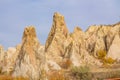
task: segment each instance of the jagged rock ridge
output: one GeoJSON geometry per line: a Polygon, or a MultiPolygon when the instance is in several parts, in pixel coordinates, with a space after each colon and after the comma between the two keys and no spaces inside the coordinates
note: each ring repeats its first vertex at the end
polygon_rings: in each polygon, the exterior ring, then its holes
{"type": "Polygon", "coordinates": [[[60,66],[60,63],[65,61],[67,60],[71,60],[73,66],[79,66],[88,64],[97,66],[101,66],[102,64],[97,57],[97,52],[100,50],[105,50],[107,53],[107,57],[110,57],[114,59],[120,60],[120,22],[116,24],[112,25],[98,25],[90,26],[84,33],[79,27],[75,27],[74,31],[71,33],[70,34],[68,30],[65,21],[64,16],[59,13],[56,12],[53,17],[53,22],[52,27],[49,34],[45,44],[45,46],[40,44],[37,37],[35,29],[33,26],[29,26],[25,28],[22,39],[22,43],[14,48],[15,47],[11,47],[6,51],[5,52],[2,46],[0,46],[0,68],[2,68],[2,72],[6,72],[11,74],[15,77],[17,76],[21,76],[30,78],[30,80],[36,80],[40,79],[42,80],[46,80],[46,72],[50,70],[59,70],[63,67],[60,66]]]}

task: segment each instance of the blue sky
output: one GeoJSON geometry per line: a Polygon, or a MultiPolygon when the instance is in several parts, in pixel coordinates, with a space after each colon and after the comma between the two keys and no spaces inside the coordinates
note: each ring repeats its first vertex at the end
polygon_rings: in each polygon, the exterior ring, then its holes
{"type": "Polygon", "coordinates": [[[29,25],[33,25],[36,27],[37,35],[41,44],[44,44],[47,38],[49,32],[52,25],[52,20],[54,12],[58,12],[64,15],[67,26],[70,32],[72,32],[75,26],[78,26],[85,30],[91,25],[98,24],[96,25],[103,24],[111,24],[116,23],[120,21],[120,0],[0,0],[0,44],[4,46],[6,48],[11,46],[15,46],[20,43],[21,43],[22,35],[25,27],[29,25]]]}

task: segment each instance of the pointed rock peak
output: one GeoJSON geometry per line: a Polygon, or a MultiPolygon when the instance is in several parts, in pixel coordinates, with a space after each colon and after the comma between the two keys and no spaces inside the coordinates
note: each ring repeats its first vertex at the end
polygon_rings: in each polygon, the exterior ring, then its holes
{"type": "Polygon", "coordinates": [[[19,55],[23,57],[20,58],[24,58],[24,55],[22,54],[28,54],[30,57],[30,59],[35,58],[35,48],[37,50],[39,48],[40,44],[37,38],[35,28],[33,26],[29,26],[25,28],[23,35],[22,43],[20,49],[21,47],[19,55]]]}
{"type": "Polygon", "coordinates": [[[81,28],[77,27],[75,27],[73,32],[72,35],[69,35],[76,41],[77,41],[81,39],[85,39],[82,37],[85,37],[85,33],[83,32],[81,28]]]}
{"type": "MultiPolygon", "coordinates": [[[[42,75],[41,72],[43,69],[43,67],[42,67],[44,63],[45,59],[44,55],[43,53],[39,51],[40,47],[39,41],[38,40],[36,34],[35,28],[32,26],[28,26],[30,27],[26,27],[24,31],[23,36],[22,44],[19,46],[18,45],[18,50],[20,49],[18,56],[16,60],[15,66],[13,74],[13,76],[16,76],[14,77],[19,76],[28,77],[32,80],[36,80],[40,79],[41,75],[42,75]]],[[[44,80],[43,78],[42,80],[44,80]]]]}
{"type": "Polygon", "coordinates": [[[3,47],[4,46],[0,45],[0,51],[3,50],[3,47]]]}
{"type": "Polygon", "coordinates": [[[55,41],[56,43],[57,40],[57,42],[65,40],[69,34],[69,32],[67,28],[65,23],[64,16],[63,16],[57,12],[55,12],[53,18],[53,22],[51,30],[46,41],[45,47],[45,51],[47,51],[48,47],[53,44],[50,44],[55,41]],[[62,37],[62,38],[61,39],[61,37],[62,37]],[[55,40],[56,38],[56,41],[55,40]]]}
{"type": "Polygon", "coordinates": [[[57,12],[55,12],[53,18],[53,25],[54,29],[58,29],[55,31],[59,32],[57,31],[65,31],[63,32],[68,33],[68,30],[65,23],[64,16],[57,12]]]}
{"type": "Polygon", "coordinates": [[[74,30],[74,32],[82,31],[83,30],[79,27],[75,27],[74,30]]]}
{"type": "Polygon", "coordinates": [[[62,21],[63,20],[64,22],[64,16],[57,12],[55,12],[53,18],[54,21],[58,20],[56,21],[62,21]]]}
{"type": "Polygon", "coordinates": [[[39,43],[36,33],[36,31],[34,26],[29,26],[27,27],[26,27],[24,31],[22,41],[24,42],[21,44],[25,44],[24,47],[25,45],[30,46],[34,46],[39,43]]]}
{"type": "Polygon", "coordinates": [[[5,52],[3,47],[4,46],[0,45],[0,68],[1,66],[1,60],[3,62],[5,54],[3,53],[5,52]]]}
{"type": "Polygon", "coordinates": [[[35,27],[33,26],[29,26],[25,28],[23,35],[23,39],[26,38],[36,38],[37,37],[36,34],[35,27]]]}
{"type": "Polygon", "coordinates": [[[93,32],[97,30],[99,26],[93,25],[94,26],[90,26],[85,32],[93,32]]]}
{"type": "MultiPolygon", "coordinates": [[[[0,58],[1,58],[2,54],[4,51],[4,49],[2,45],[0,45],[0,58]]],[[[0,60],[1,60],[1,59],[0,59],[0,60]]]]}
{"type": "Polygon", "coordinates": [[[79,36],[80,38],[80,36],[84,36],[84,33],[81,28],[77,27],[75,27],[73,32],[71,36],[73,38],[75,38],[79,36]]]}

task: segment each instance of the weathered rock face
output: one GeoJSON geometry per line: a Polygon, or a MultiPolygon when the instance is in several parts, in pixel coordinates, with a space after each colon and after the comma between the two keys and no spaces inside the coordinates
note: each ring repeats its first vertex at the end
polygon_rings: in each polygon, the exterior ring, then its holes
{"type": "Polygon", "coordinates": [[[12,47],[9,47],[7,51],[5,53],[4,66],[2,72],[8,74],[10,74],[13,70],[17,56],[18,56],[18,52],[17,54],[16,51],[17,53],[16,48],[12,47]]]}
{"type": "Polygon", "coordinates": [[[106,37],[108,34],[111,28],[111,26],[107,26],[102,25],[98,26],[93,26],[89,27],[89,28],[86,32],[86,37],[87,35],[86,40],[86,48],[88,52],[94,56],[96,56],[97,51],[101,50],[105,50],[106,52],[107,48],[106,37]]]}
{"type": "Polygon", "coordinates": [[[83,47],[85,47],[84,42],[85,38],[84,33],[79,27],[77,27],[73,30],[75,31],[70,35],[72,39],[72,47],[68,53],[71,54],[70,58],[73,64],[73,65],[78,66],[80,66],[81,62],[80,64],[82,54],[81,51],[82,49],[86,49],[83,47]]]}
{"type": "Polygon", "coordinates": [[[18,58],[17,58],[13,74],[13,76],[21,76],[29,78],[33,80],[37,80],[39,79],[43,80],[45,79],[44,76],[43,71],[44,73],[45,61],[45,57],[41,50],[43,48],[39,46],[41,45],[40,44],[38,40],[36,35],[35,28],[32,26],[25,28],[22,40],[22,43],[19,54],[18,53],[18,58]]]}
{"type": "Polygon", "coordinates": [[[117,59],[120,60],[120,34],[116,34],[109,49],[108,54],[107,56],[113,58],[113,59],[117,59]]]}
{"type": "Polygon", "coordinates": [[[4,50],[2,46],[0,44],[0,61],[1,63],[4,59],[4,50]]]}
{"type": "Polygon", "coordinates": [[[86,40],[86,48],[89,53],[94,55],[96,58],[97,54],[96,56],[97,51],[101,50],[105,50],[107,53],[109,58],[110,57],[116,59],[118,58],[119,52],[119,37],[120,33],[119,35],[120,29],[120,23],[119,23],[112,25],[108,25],[94,26],[89,27],[89,28],[86,32],[87,39],[86,40]]]}
{"type": "Polygon", "coordinates": [[[114,38],[117,33],[119,33],[120,29],[120,22],[113,25],[109,25],[112,27],[109,32],[106,38],[107,49],[108,51],[110,47],[114,38]]]}
{"type": "Polygon", "coordinates": [[[3,48],[0,44],[0,68],[3,68],[4,66],[5,53],[3,48]]]}
{"type": "Polygon", "coordinates": [[[109,33],[106,38],[107,47],[108,53],[107,52],[107,57],[112,57],[110,58],[117,59],[119,62],[120,60],[120,55],[119,57],[120,53],[119,54],[120,50],[120,43],[119,45],[120,39],[119,40],[120,32],[120,22],[118,23],[117,23],[113,25],[111,25],[112,27],[110,31],[109,32],[109,33]]]}
{"type": "MultiPolygon", "coordinates": [[[[89,55],[88,51],[86,49],[86,37],[87,37],[85,32],[84,32],[78,27],[75,28],[73,33],[69,34],[68,30],[65,23],[64,18],[61,14],[57,13],[55,13],[53,19],[53,25],[49,34],[48,38],[46,42],[45,49],[47,55],[47,59],[50,60],[54,61],[58,63],[59,63],[66,59],[70,59],[72,61],[73,65],[78,66],[83,63],[85,63],[90,60],[93,61],[88,63],[98,64],[99,66],[99,61],[94,59],[93,57],[89,55]],[[89,59],[93,59],[91,60],[89,59]],[[87,55],[89,56],[86,56],[87,55]]],[[[93,31],[94,33],[94,30],[93,31]]]]}
{"type": "Polygon", "coordinates": [[[71,53],[71,57],[70,58],[74,65],[74,66],[78,66],[87,64],[92,65],[101,65],[101,63],[96,59],[92,56],[91,57],[87,50],[85,46],[86,37],[84,32],[80,29],[77,27],[74,29],[74,31],[71,36],[73,40],[73,45],[71,50],[72,51],[68,53],[71,53]]]}
{"type": "Polygon", "coordinates": [[[53,17],[53,24],[50,32],[48,36],[48,38],[45,45],[45,49],[47,56],[47,58],[53,60],[57,62],[60,62],[61,61],[64,54],[64,43],[68,36],[68,30],[65,23],[64,18],[65,17],[58,13],[55,13],[53,17]]]}
{"type": "Polygon", "coordinates": [[[120,60],[120,22],[116,24],[112,25],[98,25],[90,26],[87,31],[83,32],[79,27],[76,27],[73,32],[69,34],[69,32],[66,26],[64,18],[65,17],[58,13],[55,13],[53,17],[53,24],[47,40],[45,44],[45,46],[40,44],[37,37],[35,30],[36,29],[32,26],[25,28],[23,35],[22,42],[21,44],[16,46],[15,48],[13,47],[8,48],[7,52],[6,50],[5,52],[2,46],[0,46],[0,70],[2,67],[2,71],[4,72],[11,73],[14,77],[19,76],[27,77],[31,79],[29,80],[46,80],[46,71],[48,71],[48,73],[52,70],[59,70],[63,68],[59,66],[62,64],[61,63],[66,61],[69,60],[72,62],[73,66],[79,66],[88,64],[91,65],[96,65],[100,66],[102,64],[97,58],[97,52],[100,50],[105,50],[107,53],[107,57],[111,57],[111,58],[120,60]]]}
{"type": "Polygon", "coordinates": [[[1,50],[0,54],[1,52],[0,57],[1,57],[0,60],[0,67],[2,68],[1,73],[10,74],[13,72],[16,60],[18,56],[18,54],[20,50],[21,45],[20,44],[15,47],[9,47],[5,52],[1,46],[0,49],[1,50]]]}

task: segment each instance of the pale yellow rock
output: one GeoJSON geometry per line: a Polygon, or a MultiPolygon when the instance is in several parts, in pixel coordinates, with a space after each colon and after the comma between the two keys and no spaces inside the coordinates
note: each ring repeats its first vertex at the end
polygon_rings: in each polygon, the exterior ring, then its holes
{"type": "MultiPolygon", "coordinates": [[[[2,60],[2,64],[1,64],[2,66],[3,64],[2,73],[11,74],[12,70],[13,71],[15,64],[16,59],[17,59],[19,51],[20,51],[18,47],[18,45],[15,49],[15,47],[9,47],[6,51],[5,50],[2,58],[2,55],[0,59],[2,60]]],[[[20,48],[20,45],[19,46],[20,48]]]]}
{"type": "Polygon", "coordinates": [[[6,63],[4,63],[5,65],[2,72],[9,74],[12,72],[15,64],[16,59],[18,55],[16,52],[16,48],[13,47],[9,47],[7,51],[4,53],[6,54],[4,62],[6,63]]]}
{"type": "Polygon", "coordinates": [[[96,65],[100,66],[101,64],[99,61],[92,56],[90,56],[90,55],[87,51],[85,45],[86,37],[84,32],[80,29],[78,28],[80,27],[76,27],[74,30],[74,32],[73,32],[71,37],[73,38],[73,44],[72,49],[70,53],[71,53],[71,57],[70,58],[74,66],[80,66],[88,64],[89,65],[96,65]]]}
{"type": "Polygon", "coordinates": [[[107,51],[106,50],[106,48],[105,43],[103,38],[98,38],[96,41],[94,49],[94,57],[97,57],[97,53],[101,50],[107,51]]]}
{"type": "Polygon", "coordinates": [[[115,36],[119,31],[120,29],[120,23],[118,23],[114,25],[111,25],[112,27],[108,33],[108,34],[106,38],[107,48],[108,51],[110,47],[115,36]]]}
{"type": "Polygon", "coordinates": [[[109,31],[110,31],[112,27],[107,25],[106,26],[104,25],[99,25],[97,26],[98,25],[89,27],[85,34],[86,36],[86,48],[89,53],[96,57],[96,55],[97,51],[101,50],[105,50],[106,52],[107,48],[106,38],[109,33],[109,31]]]}
{"type": "Polygon", "coordinates": [[[32,26],[28,26],[30,27],[26,27],[23,34],[22,43],[18,57],[16,61],[15,68],[13,74],[13,76],[21,76],[29,78],[31,80],[36,80],[41,79],[39,80],[44,80],[46,79],[45,74],[46,73],[42,73],[46,71],[44,70],[45,64],[45,56],[41,51],[42,47],[41,49],[40,44],[38,40],[36,35],[35,28],[32,26]]]}
{"type": "Polygon", "coordinates": [[[116,34],[109,49],[107,57],[110,57],[114,59],[119,59],[120,61],[120,35],[118,34],[116,34]]]}
{"type": "Polygon", "coordinates": [[[4,49],[2,45],[0,45],[0,68],[3,68],[4,67],[5,59],[5,53],[4,49]]]}
{"type": "Polygon", "coordinates": [[[14,48],[15,47],[11,47],[6,51],[5,52],[2,46],[0,46],[0,69],[2,66],[2,71],[5,72],[9,73],[14,72],[11,74],[15,77],[16,76],[21,76],[30,78],[30,80],[38,80],[38,79],[42,80],[46,80],[46,71],[55,70],[60,70],[62,69],[59,64],[65,61],[66,60],[71,60],[73,66],[91,65],[101,66],[103,64],[96,58],[97,56],[97,52],[100,50],[105,50],[107,53],[107,57],[110,57],[114,59],[120,60],[120,22],[116,24],[112,25],[96,25],[90,26],[84,33],[79,27],[75,27],[73,33],[69,33],[65,21],[64,16],[59,13],[55,12],[53,18],[53,22],[52,27],[49,34],[46,42],[45,45],[40,45],[40,44],[37,37],[35,29],[33,26],[26,27],[24,31],[22,39],[22,43],[18,45],[14,48]]]}
{"type": "Polygon", "coordinates": [[[55,61],[49,60],[47,61],[48,71],[53,70],[61,70],[61,68],[55,61]]]}
{"type": "Polygon", "coordinates": [[[5,55],[3,46],[0,45],[0,62],[3,62],[5,55]]]}
{"type": "Polygon", "coordinates": [[[66,40],[68,36],[68,32],[69,33],[65,23],[64,16],[63,16],[60,14],[56,12],[55,14],[54,12],[53,21],[53,22],[51,30],[48,36],[47,40],[45,44],[45,50],[47,57],[48,61],[49,59],[54,61],[58,63],[62,60],[64,53],[64,43],[66,40]]]}

